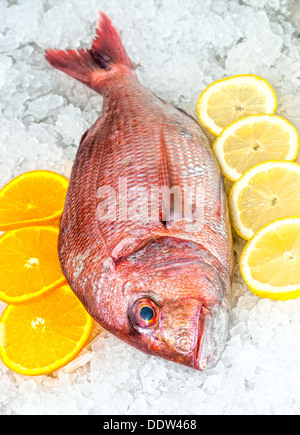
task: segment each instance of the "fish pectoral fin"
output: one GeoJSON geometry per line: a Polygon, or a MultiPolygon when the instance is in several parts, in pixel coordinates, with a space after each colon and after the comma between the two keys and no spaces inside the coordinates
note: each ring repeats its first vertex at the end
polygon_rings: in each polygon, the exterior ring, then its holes
{"type": "Polygon", "coordinates": [[[112,251],[111,256],[115,262],[119,260],[123,259],[139,251],[144,247],[150,242],[156,239],[170,236],[170,233],[168,229],[162,225],[160,226],[156,226],[150,230],[142,231],[137,235],[130,235],[126,236],[114,247],[112,251]]]}
{"type": "Polygon", "coordinates": [[[149,241],[153,239],[153,237],[149,237],[145,239],[146,238],[128,236],[117,244],[113,250],[111,255],[114,261],[117,261],[123,258],[125,258],[134,253],[137,252],[150,242],[149,241]]]}

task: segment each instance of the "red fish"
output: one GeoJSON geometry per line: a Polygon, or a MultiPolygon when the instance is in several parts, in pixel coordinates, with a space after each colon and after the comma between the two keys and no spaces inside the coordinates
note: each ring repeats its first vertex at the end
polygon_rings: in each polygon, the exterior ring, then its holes
{"type": "Polygon", "coordinates": [[[73,168],[60,230],[59,255],[63,272],[72,289],[94,319],[109,331],[127,343],[149,354],[161,357],[202,371],[215,366],[222,355],[227,337],[233,258],[231,230],[222,176],[206,136],[196,121],[184,112],[168,104],[143,87],[138,80],[134,67],[123,46],[116,30],[107,16],[100,13],[100,19],[92,49],[75,51],[47,50],[46,58],[51,65],[85,84],[104,97],[102,116],[83,135],[73,168]]]}

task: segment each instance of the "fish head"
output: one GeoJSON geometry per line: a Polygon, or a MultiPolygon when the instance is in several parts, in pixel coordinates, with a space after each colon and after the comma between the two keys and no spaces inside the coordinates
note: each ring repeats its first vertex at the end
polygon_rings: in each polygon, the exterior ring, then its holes
{"type": "Polygon", "coordinates": [[[181,264],[160,268],[150,272],[129,278],[122,288],[122,308],[118,307],[118,328],[113,331],[117,336],[131,345],[147,353],[202,371],[214,367],[218,362],[224,349],[227,337],[228,317],[229,312],[220,278],[214,268],[202,262],[187,264],[181,264]]]}

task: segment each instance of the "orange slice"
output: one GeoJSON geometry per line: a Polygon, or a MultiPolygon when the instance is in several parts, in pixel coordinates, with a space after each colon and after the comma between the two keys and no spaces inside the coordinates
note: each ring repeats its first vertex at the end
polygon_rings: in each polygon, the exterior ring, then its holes
{"type": "Polygon", "coordinates": [[[25,303],[66,283],[66,281],[62,273],[59,261],[57,248],[59,231],[57,228],[47,227],[31,227],[11,231],[0,237],[0,300],[8,304],[20,304],[25,303]]]}
{"type": "Polygon", "coordinates": [[[69,181],[61,175],[54,172],[46,171],[35,171],[26,173],[16,178],[7,184],[0,192],[0,231],[6,231],[14,229],[36,225],[43,225],[60,219],[63,211],[69,181]]]}
{"type": "Polygon", "coordinates": [[[15,306],[7,306],[0,320],[0,327],[2,339],[0,345],[0,357],[5,365],[12,370],[20,374],[30,376],[38,376],[52,373],[72,361],[80,352],[87,342],[92,331],[93,321],[80,302],[68,286],[64,286],[52,292],[37,300],[25,305],[15,306]]]}

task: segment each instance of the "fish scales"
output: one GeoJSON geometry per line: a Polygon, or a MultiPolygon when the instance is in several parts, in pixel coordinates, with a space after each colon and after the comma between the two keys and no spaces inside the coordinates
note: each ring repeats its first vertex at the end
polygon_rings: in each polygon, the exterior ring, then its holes
{"type": "Polygon", "coordinates": [[[75,51],[47,50],[46,57],[51,65],[82,82],[102,95],[104,99],[102,115],[83,135],[74,164],[60,229],[59,253],[62,270],[72,289],[96,321],[119,338],[142,351],[200,370],[205,370],[216,365],[222,354],[227,336],[233,261],[232,238],[222,175],[204,132],[193,118],[163,101],[141,85],[116,30],[107,16],[100,13],[100,19],[92,49],[75,51]]]}

